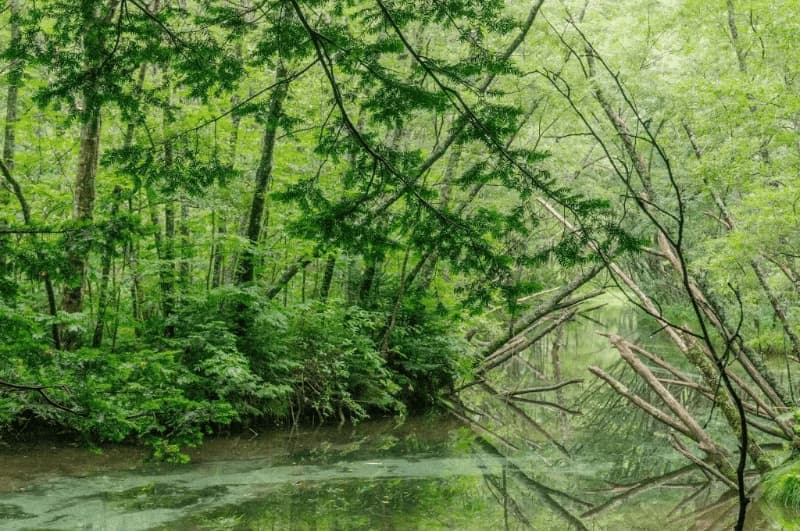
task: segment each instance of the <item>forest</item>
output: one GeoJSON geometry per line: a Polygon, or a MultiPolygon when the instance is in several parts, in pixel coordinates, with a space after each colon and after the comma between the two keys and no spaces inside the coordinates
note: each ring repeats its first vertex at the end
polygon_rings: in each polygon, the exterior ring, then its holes
{"type": "MultiPolygon", "coordinates": [[[[484,477],[487,490],[501,496],[504,527],[559,529],[618,528],[634,517],[624,511],[645,495],[664,504],[675,529],[779,529],[800,526],[800,402],[800,211],[800,2],[783,0],[4,0],[0,2],[0,107],[3,111],[0,188],[0,453],[44,441],[93,449],[145,447],[148,461],[190,467],[191,453],[221,437],[272,430],[359,425],[437,415],[459,424],[458,440],[502,464],[502,475],[484,477]],[[591,483],[579,497],[569,473],[591,483]],[[539,506],[555,520],[535,520],[539,506]],[[534,510],[519,500],[534,496],[534,510]]],[[[0,521],[11,514],[5,492],[0,491],[0,521]]],[[[652,513],[642,529],[667,529],[652,513]]],[[[455,485],[431,490],[464,497],[455,485]]],[[[476,520],[455,527],[493,528],[476,520]]],[[[422,521],[399,528],[438,528],[422,521]]]]}

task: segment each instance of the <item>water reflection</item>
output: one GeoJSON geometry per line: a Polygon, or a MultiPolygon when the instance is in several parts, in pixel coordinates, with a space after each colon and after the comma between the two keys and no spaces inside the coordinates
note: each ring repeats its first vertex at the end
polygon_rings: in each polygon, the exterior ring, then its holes
{"type": "MultiPolygon", "coordinates": [[[[494,375],[489,384],[505,391],[573,378],[585,378],[584,384],[569,386],[546,398],[584,415],[570,415],[559,409],[522,402],[523,415],[475,385],[452,404],[493,431],[495,437],[449,416],[367,422],[363,425],[256,433],[212,439],[191,453],[191,465],[146,464],[140,451],[115,446],[98,455],[76,448],[56,448],[46,445],[0,451],[0,529],[178,529],[388,529],[510,529],[639,529],[644,530],[727,529],[735,518],[736,500],[672,450],[663,427],[587,377],[586,366],[594,363],[625,379],[616,354],[596,329],[634,337],[678,367],[684,362],[613,299],[600,311],[565,328],[556,364],[552,355],[555,338],[548,336],[494,375]]],[[[799,517],[754,502],[749,511],[748,529],[787,529],[800,522],[799,517]]],[[[721,429],[711,415],[708,430],[721,429]]],[[[646,395],[644,386],[635,392],[646,395]]]]}
{"type": "MultiPolygon", "coordinates": [[[[326,428],[291,434],[277,432],[251,437],[222,437],[195,451],[191,465],[132,464],[130,452],[124,451],[99,456],[86,452],[82,454],[88,474],[81,471],[75,454],[71,454],[71,473],[40,474],[22,483],[19,477],[36,468],[30,465],[39,457],[53,459],[61,452],[45,448],[27,451],[28,458],[15,461],[4,455],[4,476],[17,477],[15,489],[0,496],[0,529],[92,529],[115,530],[158,529],[321,529],[580,529],[724,529],[736,502],[705,486],[702,474],[685,467],[649,481],[608,482],[607,468],[586,463],[580,452],[569,458],[555,458],[546,451],[521,451],[506,460],[500,449],[479,438],[449,417],[411,419],[399,426],[390,421],[378,421],[344,429],[326,428]]],[[[780,519],[757,508],[751,512],[751,529],[782,528],[780,519]]]]}

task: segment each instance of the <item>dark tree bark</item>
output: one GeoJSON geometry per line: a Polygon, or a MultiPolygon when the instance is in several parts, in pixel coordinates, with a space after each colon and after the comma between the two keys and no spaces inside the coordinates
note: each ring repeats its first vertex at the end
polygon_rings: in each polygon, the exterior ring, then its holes
{"type": "Polygon", "coordinates": [[[179,281],[182,297],[185,297],[189,287],[191,278],[191,236],[189,226],[189,207],[185,198],[180,201],[180,219],[179,223],[180,245],[179,276],[179,281]]]}
{"type": "MultiPolygon", "coordinates": [[[[96,75],[96,69],[102,65],[107,55],[104,30],[113,18],[119,5],[119,0],[110,0],[100,3],[88,0],[81,0],[81,9],[83,20],[83,60],[86,70],[94,74],[89,75],[82,89],[82,108],[80,114],[80,139],[78,161],[75,178],[72,220],[80,226],[92,224],[95,198],[95,183],[98,165],[100,143],[101,121],[100,85],[96,75]]],[[[83,311],[83,289],[86,279],[91,233],[87,230],[80,230],[69,233],[65,243],[66,249],[66,277],[61,307],[65,312],[74,313],[83,311]]],[[[68,348],[74,348],[80,344],[79,334],[63,331],[62,337],[64,345],[68,348]]]]}
{"type": "Polygon", "coordinates": [[[176,306],[175,289],[175,205],[174,200],[170,198],[166,201],[164,209],[164,241],[162,262],[161,266],[164,273],[162,287],[162,297],[163,315],[165,322],[164,333],[165,337],[174,337],[175,331],[173,320],[176,306]]]}
{"type": "Polygon", "coordinates": [[[336,255],[330,254],[326,261],[324,273],[320,289],[319,296],[321,300],[326,300],[329,294],[336,263],[336,255]]]}
{"type": "MultiPolygon", "coordinates": [[[[265,121],[259,165],[256,172],[254,189],[248,221],[247,232],[248,245],[240,259],[236,275],[237,283],[254,282],[257,257],[257,249],[262,228],[262,219],[265,214],[266,195],[271,181],[277,128],[282,111],[283,103],[286,97],[288,85],[284,82],[277,85],[271,95],[268,112],[265,121]]],[[[283,66],[279,65],[276,74],[276,81],[280,82],[287,75],[283,66]]]]}
{"type": "MultiPolygon", "coordinates": [[[[103,337],[105,325],[105,317],[108,305],[108,289],[115,245],[114,236],[114,231],[110,230],[105,243],[101,262],[101,275],[100,284],[98,290],[98,307],[95,327],[92,342],[93,347],[98,348],[102,346],[103,337]]],[[[122,191],[120,187],[116,186],[113,192],[113,200],[110,218],[110,223],[114,225],[117,221],[122,191]]]]}
{"type": "Polygon", "coordinates": [[[358,300],[361,305],[365,307],[369,306],[369,301],[372,290],[373,283],[376,275],[378,262],[377,258],[373,257],[366,257],[367,262],[364,271],[362,275],[358,293],[358,300]]]}

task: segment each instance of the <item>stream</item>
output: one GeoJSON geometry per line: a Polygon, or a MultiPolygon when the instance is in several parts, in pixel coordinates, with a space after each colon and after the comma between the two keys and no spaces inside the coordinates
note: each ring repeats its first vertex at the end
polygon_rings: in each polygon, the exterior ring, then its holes
{"type": "MultiPolygon", "coordinates": [[[[50,442],[20,445],[0,440],[0,529],[165,530],[225,529],[304,530],[573,529],[572,516],[580,517],[585,528],[614,530],[727,529],[735,514],[735,501],[716,486],[704,487],[702,475],[692,470],[649,486],[647,478],[680,471],[686,464],[658,431],[658,426],[609,394],[595,392],[585,399],[592,382],[584,370],[589,363],[613,369],[617,356],[596,333],[598,322],[579,321],[569,326],[565,334],[563,378],[583,377],[586,383],[568,389],[565,399],[590,413],[565,421],[563,416],[541,407],[529,411],[570,449],[567,456],[501,413],[501,407],[476,393],[472,400],[489,408],[502,437],[530,436],[527,447],[503,456],[476,441],[475,433],[454,417],[440,414],[402,419],[375,419],[352,425],[261,431],[209,438],[202,447],[189,450],[190,464],[148,463],[144,450],[114,445],[97,451],[50,442]]],[[[800,519],[756,501],[749,508],[748,530],[800,528],[800,519]]],[[[628,313],[611,305],[598,317],[609,331],[631,335],[647,333],[628,313]]],[[[528,352],[524,367],[508,366],[508,382],[525,382],[529,371],[546,371],[548,345],[544,343],[528,352]]]]}

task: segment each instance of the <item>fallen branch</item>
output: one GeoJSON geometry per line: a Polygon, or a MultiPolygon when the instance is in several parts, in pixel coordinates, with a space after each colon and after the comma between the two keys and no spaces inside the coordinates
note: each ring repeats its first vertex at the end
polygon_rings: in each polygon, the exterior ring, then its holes
{"type": "Polygon", "coordinates": [[[548,401],[524,398],[524,397],[511,396],[506,398],[506,400],[510,400],[532,404],[540,405],[557,409],[566,413],[573,415],[580,415],[583,413],[578,410],[574,410],[553,402],[548,401]]]}
{"type": "Polygon", "coordinates": [[[660,422],[681,433],[690,438],[694,438],[692,432],[677,419],[660,410],[645,400],[631,392],[626,386],[598,367],[592,365],[588,370],[606,382],[619,394],[626,398],[630,402],[660,422]]]}
{"type": "Polygon", "coordinates": [[[516,396],[525,394],[552,391],[563,388],[568,385],[583,383],[584,380],[580,378],[576,378],[551,385],[539,387],[534,387],[500,393],[501,396],[516,396]]]}
{"type": "Polygon", "coordinates": [[[710,466],[702,460],[694,455],[674,434],[671,434],[673,448],[699,467],[703,469],[710,474],[724,483],[733,490],[737,489],[736,484],[714,467],[710,466]]]}
{"type": "Polygon", "coordinates": [[[38,394],[50,405],[60,410],[79,416],[85,416],[85,414],[81,413],[59,403],[52,399],[45,391],[49,389],[59,389],[68,393],[69,389],[65,385],[49,386],[35,385],[17,384],[5,381],[0,381],[0,386],[4,387],[14,392],[33,392],[38,394]]]}

